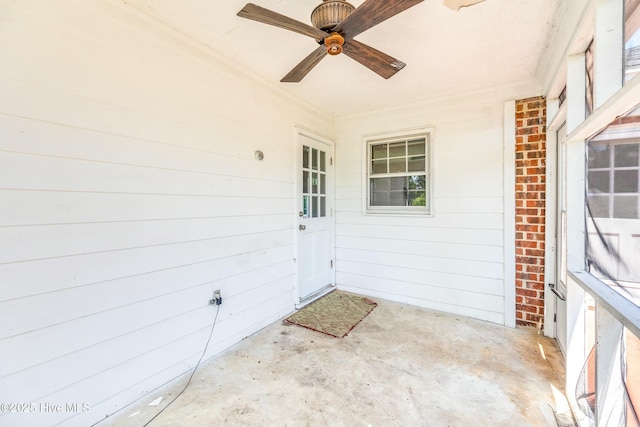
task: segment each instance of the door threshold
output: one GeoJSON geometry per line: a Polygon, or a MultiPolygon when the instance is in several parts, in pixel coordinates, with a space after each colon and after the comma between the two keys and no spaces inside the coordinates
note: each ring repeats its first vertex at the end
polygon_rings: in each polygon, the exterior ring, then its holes
{"type": "Polygon", "coordinates": [[[296,309],[299,309],[318,299],[323,296],[338,288],[334,285],[330,284],[311,294],[298,302],[295,306],[296,309]]]}

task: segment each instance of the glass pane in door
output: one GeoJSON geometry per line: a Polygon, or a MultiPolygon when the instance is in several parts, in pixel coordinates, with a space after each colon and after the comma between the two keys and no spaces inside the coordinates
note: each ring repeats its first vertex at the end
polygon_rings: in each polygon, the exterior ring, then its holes
{"type": "Polygon", "coordinates": [[[302,181],[303,187],[303,193],[308,194],[309,192],[309,172],[307,171],[303,171],[303,183],[302,181]]]}
{"type": "Polygon", "coordinates": [[[303,168],[308,169],[309,167],[309,162],[310,148],[306,146],[303,146],[302,159],[302,164],[303,168]]]}

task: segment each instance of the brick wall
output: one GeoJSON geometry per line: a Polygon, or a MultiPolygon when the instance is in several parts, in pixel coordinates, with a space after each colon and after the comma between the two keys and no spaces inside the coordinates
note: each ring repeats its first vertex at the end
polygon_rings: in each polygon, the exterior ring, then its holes
{"type": "Polygon", "coordinates": [[[535,97],[516,101],[516,255],[516,324],[523,326],[542,327],[544,315],[544,279],[545,219],[546,127],[546,104],[543,97],[535,97]]]}

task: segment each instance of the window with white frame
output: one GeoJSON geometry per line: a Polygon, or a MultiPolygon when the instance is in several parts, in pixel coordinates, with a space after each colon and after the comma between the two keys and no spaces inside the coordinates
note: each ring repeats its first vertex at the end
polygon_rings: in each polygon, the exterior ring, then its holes
{"type": "Polygon", "coordinates": [[[419,134],[400,137],[367,140],[367,213],[382,213],[427,214],[431,213],[430,168],[430,132],[426,132],[419,134]]]}

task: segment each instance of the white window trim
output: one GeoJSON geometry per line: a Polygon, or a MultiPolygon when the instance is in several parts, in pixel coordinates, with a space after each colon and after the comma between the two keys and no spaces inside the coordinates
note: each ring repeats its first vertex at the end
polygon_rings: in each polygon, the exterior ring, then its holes
{"type": "Polygon", "coordinates": [[[434,216],[433,177],[435,128],[433,127],[421,127],[402,130],[365,135],[363,138],[363,186],[362,208],[363,214],[368,215],[413,216],[427,218],[434,216]],[[419,207],[408,207],[404,206],[392,207],[369,207],[370,187],[369,173],[370,163],[370,148],[371,144],[386,142],[400,141],[415,138],[425,138],[426,165],[426,175],[428,183],[427,188],[427,198],[429,206],[429,210],[419,207]]]}

